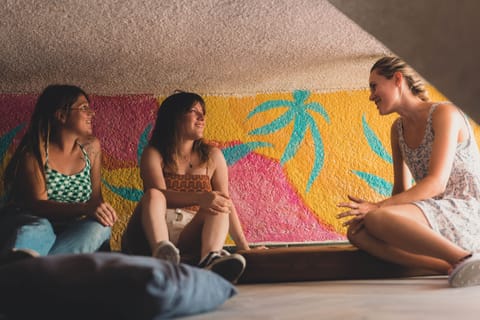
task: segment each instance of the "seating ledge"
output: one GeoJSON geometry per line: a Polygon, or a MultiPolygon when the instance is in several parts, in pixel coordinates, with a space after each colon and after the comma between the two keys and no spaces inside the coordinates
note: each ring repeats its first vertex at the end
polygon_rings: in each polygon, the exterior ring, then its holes
{"type": "Polygon", "coordinates": [[[437,276],[442,274],[433,271],[419,268],[401,266],[381,260],[349,244],[338,243],[322,245],[316,244],[309,245],[279,246],[264,250],[237,251],[245,257],[247,264],[246,269],[238,283],[263,283],[309,281],[336,280],[369,279],[394,278],[421,276],[437,276]]]}

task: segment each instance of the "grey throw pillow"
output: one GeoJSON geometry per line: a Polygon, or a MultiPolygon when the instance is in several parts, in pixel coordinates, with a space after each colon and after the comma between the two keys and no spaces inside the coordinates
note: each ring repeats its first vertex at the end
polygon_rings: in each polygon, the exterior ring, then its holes
{"type": "Polygon", "coordinates": [[[93,253],[95,254],[62,255],[28,259],[0,266],[0,318],[14,319],[160,319],[200,313],[212,310],[237,293],[235,287],[219,276],[209,271],[182,264],[178,265],[149,257],[131,256],[118,253],[93,253]]]}

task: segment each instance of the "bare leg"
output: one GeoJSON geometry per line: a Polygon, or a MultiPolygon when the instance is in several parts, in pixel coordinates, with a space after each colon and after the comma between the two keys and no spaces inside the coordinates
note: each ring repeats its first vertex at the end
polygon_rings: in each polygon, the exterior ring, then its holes
{"type": "Polygon", "coordinates": [[[381,259],[406,266],[424,268],[442,273],[446,273],[450,267],[450,266],[447,262],[443,260],[421,255],[413,254],[387,244],[381,240],[375,238],[364,229],[363,229],[353,235],[349,230],[347,236],[350,242],[357,247],[381,259]]]}
{"type": "Polygon", "coordinates": [[[142,226],[149,244],[152,251],[156,248],[161,241],[168,240],[168,230],[166,222],[166,199],[162,192],[156,189],[148,189],[142,198],[141,203],[141,220],[142,226]]]}
{"type": "Polygon", "coordinates": [[[212,215],[201,210],[195,214],[195,215],[191,222],[186,226],[180,235],[178,243],[179,248],[183,251],[191,252],[196,247],[195,244],[198,244],[199,240],[201,241],[200,258],[205,257],[209,252],[222,250],[224,244],[228,233],[229,223],[229,216],[226,214],[222,214],[212,215]]]}
{"type": "Polygon", "coordinates": [[[363,221],[364,225],[364,229],[356,234],[350,234],[349,237],[354,244],[360,248],[376,256],[389,261],[406,265],[423,267],[443,272],[447,270],[454,264],[469,253],[446,239],[432,230],[424,216],[422,211],[415,205],[408,204],[382,208],[371,212],[366,215],[363,221]]]}

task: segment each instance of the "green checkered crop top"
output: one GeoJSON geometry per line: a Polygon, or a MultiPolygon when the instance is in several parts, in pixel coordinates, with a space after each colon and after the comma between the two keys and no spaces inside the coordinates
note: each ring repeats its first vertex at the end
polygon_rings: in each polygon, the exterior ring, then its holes
{"type": "Polygon", "coordinates": [[[67,203],[82,203],[86,202],[90,199],[92,192],[90,173],[91,169],[90,161],[87,154],[82,145],[78,144],[82,150],[86,164],[84,168],[81,172],[71,175],[66,175],[48,167],[48,146],[46,150],[45,175],[48,200],[67,203]]]}

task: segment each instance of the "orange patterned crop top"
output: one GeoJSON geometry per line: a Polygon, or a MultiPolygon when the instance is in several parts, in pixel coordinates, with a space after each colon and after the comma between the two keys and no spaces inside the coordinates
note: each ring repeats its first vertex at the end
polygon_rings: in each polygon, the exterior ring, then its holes
{"type": "MultiPolygon", "coordinates": [[[[179,174],[168,173],[164,172],[164,177],[166,185],[167,190],[177,191],[184,192],[199,192],[212,191],[212,188],[209,176],[205,174],[205,175],[179,174]]],[[[184,208],[195,212],[199,210],[198,206],[184,208]]]]}

